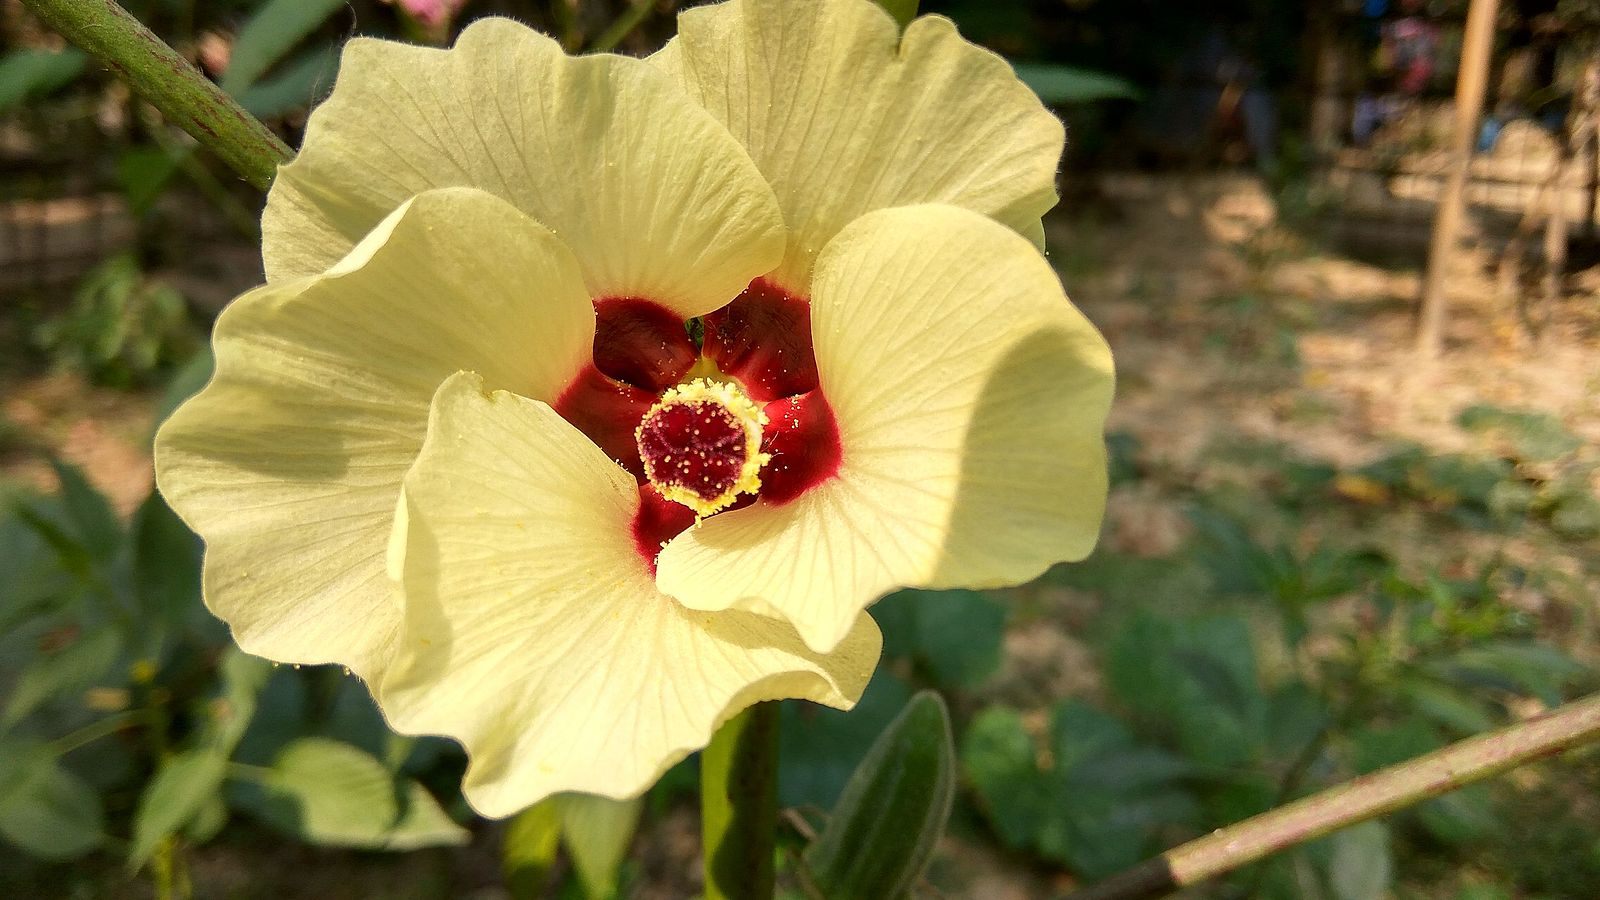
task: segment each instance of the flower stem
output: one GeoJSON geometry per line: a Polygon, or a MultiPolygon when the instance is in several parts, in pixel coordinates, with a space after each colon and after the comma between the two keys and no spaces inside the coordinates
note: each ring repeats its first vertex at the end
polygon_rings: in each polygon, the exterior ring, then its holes
{"type": "Polygon", "coordinates": [[[706,900],[771,900],[774,888],[774,840],[777,812],[777,777],[779,706],[773,701],[751,707],[724,724],[717,732],[701,757],[701,802],[706,900]]]}
{"type": "Polygon", "coordinates": [[[104,64],[169,120],[216,154],[250,184],[265,190],[274,176],[278,164],[292,158],[292,152],[278,137],[113,0],[23,0],[23,4],[45,23],[104,64]]]}
{"type": "Polygon", "coordinates": [[[1500,730],[1458,742],[1433,753],[1355,779],[1325,791],[1214,832],[1114,876],[1094,886],[1069,895],[1068,900],[1137,900],[1159,896],[1216,877],[1285,849],[1503,773],[1512,768],[1600,739],[1600,698],[1597,694],[1500,730]]]}

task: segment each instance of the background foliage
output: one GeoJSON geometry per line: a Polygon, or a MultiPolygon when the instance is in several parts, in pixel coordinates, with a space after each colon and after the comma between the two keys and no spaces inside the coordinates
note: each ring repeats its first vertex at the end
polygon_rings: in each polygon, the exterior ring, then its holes
{"type": "MultiPolygon", "coordinates": [[[[1172,434],[1133,418],[1114,431],[1112,531],[1139,522],[1139,504],[1156,506],[1157,538],[1111,534],[1096,556],[1012,591],[900,592],[873,608],[885,634],[885,661],[855,713],[785,704],[779,801],[792,812],[778,863],[790,891],[810,878],[858,879],[824,849],[851,815],[851,778],[880,777],[871,748],[913,726],[953,729],[955,757],[927,760],[951,792],[950,832],[912,893],[931,896],[1043,895],[1111,873],[1163,848],[1343,780],[1520,718],[1595,686],[1594,594],[1600,517],[1595,442],[1547,409],[1489,403],[1486,392],[1460,407],[1432,442],[1387,433],[1361,458],[1219,430],[1181,462],[1163,444],[1172,434]]],[[[199,546],[138,472],[114,485],[65,460],[72,443],[20,399],[0,425],[0,892],[12,896],[458,896],[479,888],[516,896],[681,896],[693,889],[692,758],[637,804],[560,797],[500,826],[474,819],[457,792],[465,757],[450,742],[393,735],[359,683],[337,668],[276,666],[240,653],[199,601],[199,546]]],[[[96,257],[71,286],[13,285],[0,325],[0,382],[23,398],[66,385],[68,409],[133,408],[132,445],[210,373],[201,335],[220,302],[260,277],[252,252],[259,199],[170,132],[74,50],[62,49],[6,5],[9,47],[0,58],[0,125],[30,138],[24,166],[0,170],[0,200],[37,200],[82,188],[114,192],[134,224],[126,246],[96,257]],[[234,252],[197,259],[200,245],[234,252]]],[[[1272,859],[1213,889],[1215,896],[1358,899],[1385,897],[1588,897],[1600,879],[1600,760],[1586,753],[1507,780],[1459,792],[1272,859]]],[[[1178,75],[1171,66],[1203,37],[1190,9],[1157,2],[982,3],[926,2],[1017,63],[1019,72],[1068,119],[1080,166],[1143,156],[1140,117],[1178,75]]],[[[354,32],[429,40],[441,37],[380,2],[150,0],[129,7],[293,141],[310,103],[332,84],[338,43],[354,32]]],[[[1326,322],[1277,285],[1271,273],[1322,252],[1267,228],[1235,241],[1227,289],[1144,323],[1160,346],[1225,360],[1257,378],[1214,404],[1289,404],[1288,421],[1312,424],[1322,415],[1301,348],[1326,322]]],[[[617,35],[627,4],[478,2],[468,13],[515,13],[578,49],[616,40],[631,53],[657,46],[671,27],[663,4],[617,35]]],[[[1230,30],[1274,89],[1297,82],[1306,14],[1301,5],[1239,1],[1209,9],[1205,26],[1230,30]]],[[[1102,196],[1069,185],[1067,209],[1050,227],[1055,260],[1070,288],[1102,284],[1120,223],[1102,196]]],[[[1180,295],[1160,282],[1189,274],[1178,266],[1117,281],[1116,296],[1154,310],[1180,295]]],[[[1135,338],[1115,305],[1089,305],[1120,354],[1135,338]]],[[[1126,390],[1148,389],[1138,355],[1123,358],[1126,390]]]]}

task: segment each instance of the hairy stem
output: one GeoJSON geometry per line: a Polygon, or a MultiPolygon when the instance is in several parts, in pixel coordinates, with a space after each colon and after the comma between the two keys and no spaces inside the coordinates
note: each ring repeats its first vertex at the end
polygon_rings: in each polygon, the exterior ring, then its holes
{"type": "Polygon", "coordinates": [[[746,710],[723,725],[701,755],[701,806],[706,900],[771,900],[774,888],[774,844],[777,813],[778,703],[764,702],[746,710]]]}
{"type": "Polygon", "coordinates": [[[251,185],[264,190],[274,177],[278,164],[292,158],[292,152],[280,139],[113,0],[23,0],[23,4],[46,24],[101,62],[176,125],[217,155],[251,185]]]}
{"type": "Polygon", "coordinates": [[[1512,768],[1600,739],[1600,695],[1593,695],[1534,718],[1485,735],[1467,739],[1430,754],[1355,779],[1338,786],[1217,831],[1165,853],[1091,887],[1068,896],[1067,900],[1141,900],[1184,888],[1231,871],[1285,849],[1503,773],[1512,768]]]}

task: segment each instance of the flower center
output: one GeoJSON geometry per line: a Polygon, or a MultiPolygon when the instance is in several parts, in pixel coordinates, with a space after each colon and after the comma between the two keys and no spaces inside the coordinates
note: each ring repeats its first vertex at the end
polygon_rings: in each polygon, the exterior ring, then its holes
{"type": "Polygon", "coordinates": [[[762,487],[758,472],[770,457],[760,449],[767,416],[734,384],[698,378],[667,390],[658,402],[645,413],[634,434],[645,476],[663,497],[688,507],[700,516],[708,516],[731,505],[741,493],[755,494],[762,487]]]}

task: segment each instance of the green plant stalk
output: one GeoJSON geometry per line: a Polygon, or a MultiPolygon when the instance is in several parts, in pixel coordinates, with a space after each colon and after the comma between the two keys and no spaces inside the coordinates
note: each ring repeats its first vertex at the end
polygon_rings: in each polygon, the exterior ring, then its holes
{"type": "Polygon", "coordinates": [[[744,711],[721,726],[701,756],[701,806],[706,900],[771,900],[774,889],[774,846],[777,811],[777,776],[779,709],[777,702],[763,702],[744,711]]]}
{"type": "Polygon", "coordinates": [[[656,0],[635,0],[632,4],[619,15],[594,41],[587,50],[591,52],[608,52],[613,50],[634,31],[635,31],[656,7],[656,0]]]}
{"type": "Polygon", "coordinates": [[[279,164],[293,157],[292,151],[271,131],[113,0],[23,0],[23,5],[45,23],[113,71],[173,123],[217,155],[246,181],[263,191],[270,185],[279,164]]]}
{"type": "Polygon", "coordinates": [[[1460,741],[1439,751],[1366,775],[1301,800],[1216,831],[1069,896],[1066,900],[1141,900],[1185,888],[1226,873],[1283,850],[1489,778],[1512,768],[1600,740],[1600,693],[1494,732],[1460,741]]]}

